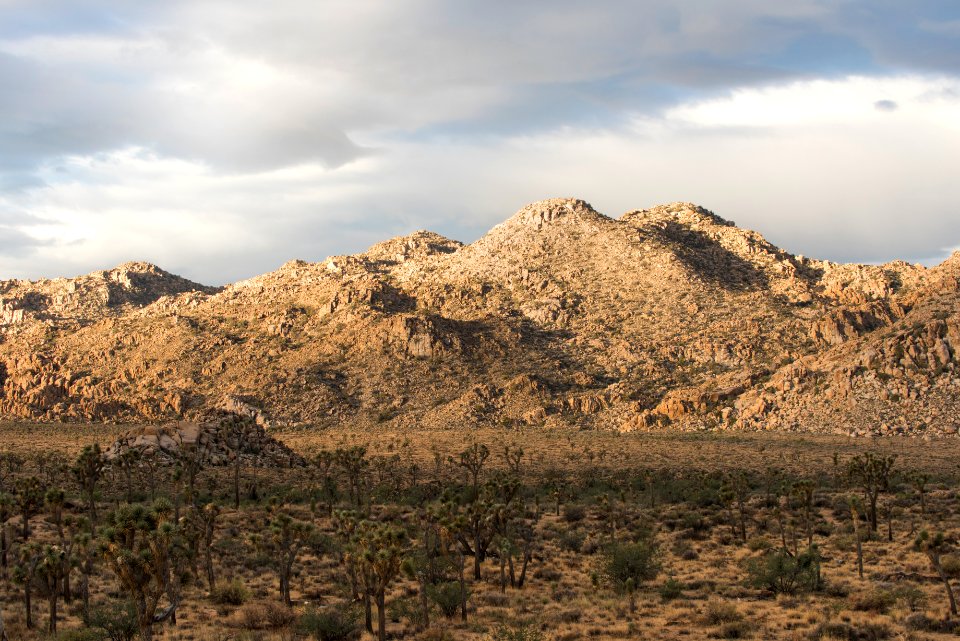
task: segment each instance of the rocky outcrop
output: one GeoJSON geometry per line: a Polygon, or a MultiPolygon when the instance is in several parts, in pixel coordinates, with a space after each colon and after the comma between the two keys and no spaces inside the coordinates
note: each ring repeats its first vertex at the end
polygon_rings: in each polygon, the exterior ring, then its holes
{"type": "Polygon", "coordinates": [[[291,467],[304,465],[305,461],[289,448],[266,433],[263,427],[243,417],[225,417],[220,419],[202,423],[175,423],[140,427],[121,436],[106,450],[105,457],[109,460],[116,460],[130,451],[142,456],[153,456],[172,464],[186,458],[195,458],[203,465],[221,466],[235,463],[238,456],[244,464],[254,463],[262,467],[291,467]]]}

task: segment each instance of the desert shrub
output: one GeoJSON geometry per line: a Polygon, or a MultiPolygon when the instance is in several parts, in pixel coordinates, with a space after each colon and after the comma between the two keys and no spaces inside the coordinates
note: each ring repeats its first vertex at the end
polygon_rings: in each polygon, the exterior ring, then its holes
{"type": "Polygon", "coordinates": [[[912,612],[925,604],[926,597],[922,590],[914,586],[905,586],[881,587],[856,597],[852,605],[853,609],[863,611],[871,611],[879,613],[885,613],[899,602],[905,604],[912,612]]]}
{"type": "Polygon", "coordinates": [[[951,578],[960,578],[960,555],[954,554],[948,554],[941,557],[941,567],[946,575],[951,578]]]}
{"type": "Polygon", "coordinates": [[[353,608],[338,608],[334,607],[321,610],[315,609],[308,609],[297,621],[297,631],[303,634],[319,641],[345,641],[359,637],[360,629],[358,612],[353,608]]]}
{"type": "Polygon", "coordinates": [[[662,600],[667,601],[673,600],[682,596],[684,585],[672,577],[670,577],[659,588],[658,593],[662,600]]]}
{"type": "Polygon", "coordinates": [[[511,627],[503,625],[497,628],[495,632],[488,637],[489,641],[545,641],[545,636],[542,631],[528,625],[511,627]]]}
{"type": "Polygon", "coordinates": [[[586,536],[584,531],[579,529],[573,529],[562,532],[559,536],[558,542],[560,549],[574,553],[580,553],[584,543],[586,536]]]}
{"type": "Polygon", "coordinates": [[[947,619],[947,620],[934,619],[921,612],[917,612],[909,615],[903,621],[905,627],[909,630],[925,632],[949,634],[956,633],[960,633],[960,621],[947,619]]]}
{"type": "Polygon", "coordinates": [[[659,571],[658,549],[655,542],[651,540],[643,540],[633,543],[615,543],[609,546],[604,550],[600,563],[600,575],[617,590],[623,592],[628,590],[630,586],[636,586],[655,577],[659,571]]]}
{"type": "Polygon", "coordinates": [[[102,629],[88,628],[81,628],[77,629],[63,630],[55,637],[56,641],[106,641],[108,638],[102,629]]]}
{"type": "Polygon", "coordinates": [[[705,625],[719,625],[727,623],[738,622],[743,619],[743,615],[740,613],[735,604],[717,599],[712,599],[708,601],[702,620],[705,625]]]}
{"type": "Polygon", "coordinates": [[[92,629],[102,631],[104,638],[110,641],[132,641],[139,633],[136,611],[130,603],[122,602],[117,602],[98,607],[92,610],[86,625],[92,629]]]}
{"type": "Polygon", "coordinates": [[[457,613],[461,605],[460,586],[458,582],[454,581],[450,581],[427,586],[427,595],[430,600],[438,606],[444,616],[448,618],[453,618],[457,613]]]}
{"type": "Polygon", "coordinates": [[[682,538],[676,538],[671,547],[671,552],[676,556],[682,558],[691,551],[695,551],[693,545],[689,540],[682,538]]]}
{"type": "Polygon", "coordinates": [[[218,584],[211,590],[210,597],[213,602],[220,605],[228,605],[239,606],[244,604],[249,598],[249,591],[240,579],[235,578],[228,583],[222,583],[218,584]]]}
{"type": "Polygon", "coordinates": [[[769,539],[761,536],[754,536],[747,541],[747,548],[753,552],[764,551],[768,550],[772,548],[772,544],[769,539]]]}
{"type": "Polygon", "coordinates": [[[567,504],[563,506],[563,519],[569,523],[577,523],[583,521],[586,515],[586,510],[584,506],[577,504],[567,504]]]}
{"type": "Polygon", "coordinates": [[[283,627],[294,621],[295,615],[292,610],[279,603],[271,602],[253,602],[245,604],[237,612],[237,620],[239,625],[247,630],[269,629],[283,627]]]}
{"type": "Polygon", "coordinates": [[[746,621],[740,621],[728,622],[723,624],[714,632],[708,635],[710,638],[725,639],[743,639],[751,637],[753,633],[753,625],[746,621]]]}
{"type": "Polygon", "coordinates": [[[749,584],[753,587],[767,590],[776,594],[794,594],[800,592],[820,590],[822,586],[820,571],[820,554],[814,547],[794,556],[782,549],[771,551],[759,558],[748,560],[747,567],[749,584]]]}
{"type": "Polygon", "coordinates": [[[887,624],[870,622],[856,625],[845,623],[835,622],[821,624],[810,633],[810,640],[817,641],[822,639],[850,641],[881,641],[892,637],[892,632],[887,624]]]}

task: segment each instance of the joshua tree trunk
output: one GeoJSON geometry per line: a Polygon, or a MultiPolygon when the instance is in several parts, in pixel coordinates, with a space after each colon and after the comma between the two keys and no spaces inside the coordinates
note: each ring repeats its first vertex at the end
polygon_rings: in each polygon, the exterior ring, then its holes
{"type": "Polygon", "coordinates": [[[383,590],[377,592],[376,601],[378,613],[378,637],[379,641],[386,641],[386,627],[385,604],[385,594],[383,590]]]}
{"type": "Polygon", "coordinates": [[[372,608],[370,595],[364,591],[365,624],[365,628],[368,633],[373,634],[372,612],[372,608]]]}
{"type": "Polygon", "coordinates": [[[467,605],[465,581],[465,557],[463,552],[461,549],[459,557],[459,581],[461,605],[461,618],[463,622],[467,622],[467,605]]]}

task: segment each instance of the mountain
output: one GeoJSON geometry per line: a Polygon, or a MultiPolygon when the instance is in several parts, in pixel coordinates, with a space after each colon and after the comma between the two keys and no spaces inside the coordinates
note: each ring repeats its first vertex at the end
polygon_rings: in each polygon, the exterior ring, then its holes
{"type": "Polygon", "coordinates": [[[616,220],[599,213],[580,199],[553,199],[528,205],[469,246],[426,231],[382,242],[360,255],[331,257],[320,263],[293,261],[272,272],[218,289],[203,287],[144,264],[130,264],[75,279],[1,282],[0,414],[40,420],[144,422],[194,417],[216,407],[251,415],[263,423],[372,426],[567,425],[601,429],[757,429],[868,433],[955,434],[958,427],[960,254],[931,269],[898,261],[882,265],[839,264],[793,255],[701,207],[683,202],[628,212],[616,220]]]}

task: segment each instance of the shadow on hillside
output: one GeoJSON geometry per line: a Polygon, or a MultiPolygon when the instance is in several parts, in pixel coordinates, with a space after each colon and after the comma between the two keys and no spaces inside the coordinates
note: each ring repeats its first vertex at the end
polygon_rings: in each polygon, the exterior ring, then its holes
{"type": "Polygon", "coordinates": [[[673,248],[676,256],[686,267],[704,281],[719,286],[728,291],[739,292],[765,288],[769,286],[769,278],[763,271],[753,264],[729,250],[703,232],[676,223],[670,222],[665,227],[653,231],[660,239],[673,248]]]}

